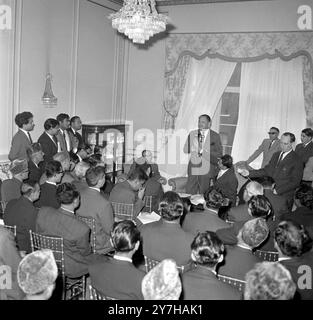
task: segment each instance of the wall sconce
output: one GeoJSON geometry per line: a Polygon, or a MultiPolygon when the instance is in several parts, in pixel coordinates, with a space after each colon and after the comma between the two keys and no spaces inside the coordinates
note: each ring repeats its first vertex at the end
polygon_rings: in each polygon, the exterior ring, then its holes
{"type": "Polygon", "coordinates": [[[53,93],[51,84],[52,80],[52,76],[49,72],[46,77],[45,91],[42,97],[42,101],[43,105],[50,107],[56,106],[57,104],[57,100],[58,100],[54,95],[53,93]]]}

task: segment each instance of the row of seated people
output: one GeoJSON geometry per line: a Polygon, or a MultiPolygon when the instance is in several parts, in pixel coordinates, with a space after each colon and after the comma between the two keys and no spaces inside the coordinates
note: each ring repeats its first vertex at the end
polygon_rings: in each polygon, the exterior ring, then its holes
{"type": "MultiPolygon", "coordinates": [[[[90,243],[90,229],[86,224],[76,219],[75,212],[80,204],[80,194],[71,183],[64,183],[57,187],[56,196],[61,206],[59,209],[48,207],[41,207],[35,221],[35,230],[39,233],[45,235],[64,237],[65,265],[66,275],[73,278],[81,276],[90,272],[90,266],[102,259],[108,259],[107,257],[92,254],[90,243]]],[[[183,202],[175,192],[166,192],[160,204],[160,214],[162,218],[160,221],[144,225],[140,227],[143,255],[158,261],[168,258],[174,259],[179,266],[185,266],[186,271],[190,265],[190,256],[195,262],[195,256],[192,252],[195,239],[193,234],[185,230],[179,223],[184,211],[183,202]]],[[[268,237],[269,228],[265,220],[271,210],[270,204],[265,197],[260,195],[252,197],[249,201],[249,210],[254,215],[254,219],[242,224],[242,228],[237,232],[235,247],[229,249],[228,261],[226,253],[226,261],[224,272],[228,275],[243,280],[245,272],[252,268],[257,259],[252,255],[251,250],[258,246],[268,237]]],[[[289,268],[296,284],[298,279],[297,267],[304,264],[312,266],[312,254],[309,250],[310,238],[304,229],[299,227],[296,223],[282,221],[274,231],[273,236],[275,246],[283,263],[289,268]]],[[[24,227],[22,218],[25,213],[24,209],[9,211],[10,205],[9,203],[4,216],[6,224],[15,224],[24,227]],[[18,215],[13,223],[10,219],[12,215],[18,215]]],[[[205,213],[205,217],[213,217],[219,219],[216,212],[209,211],[217,191],[213,190],[206,195],[208,212],[205,213]]],[[[204,233],[211,227],[209,220],[202,225],[205,231],[196,229],[197,232],[204,233]]],[[[110,248],[117,250],[112,234],[108,232],[108,241],[114,246],[110,248]]],[[[302,298],[312,297],[310,289],[301,294],[302,298]]],[[[222,261],[221,255],[224,249],[222,240],[215,240],[220,242],[221,250],[218,260],[222,261]]],[[[30,194],[38,193],[38,189],[34,187],[29,189],[30,194]]],[[[189,274],[201,272],[202,268],[190,270],[189,274]]],[[[136,240],[137,245],[130,247],[133,252],[139,245],[136,240]]],[[[27,229],[22,243],[26,241],[27,229]]],[[[215,257],[216,249],[212,249],[215,257]]],[[[27,198],[36,198],[34,195],[27,198]]],[[[208,231],[210,236],[213,231],[208,231]]],[[[196,293],[199,286],[195,287],[196,293]]],[[[219,237],[219,229],[216,233],[219,237]]],[[[202,264],[198,260],[196,264],[202,264]]],[[[219,206],[215,203],[215,208],[219,206]]],[[[18,239],[19,248],[21,246],[18,239]]]]}

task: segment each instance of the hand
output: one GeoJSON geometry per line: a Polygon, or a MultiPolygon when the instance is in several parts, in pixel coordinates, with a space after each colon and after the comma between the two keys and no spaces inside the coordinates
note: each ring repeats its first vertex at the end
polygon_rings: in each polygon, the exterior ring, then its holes
{"type": "Polygon", "coordinates": [[[276,196],[278,194],[276,190],[277,189],[273,189],[273,192],[276,196]]]}
{"type": "Polygon", "coordinates": [[[239,168],[238,167],[237,172],[244,177],[248,177],[249,175],[249,171],[247,169],[243,169],[239,168]]]}
{"type": "Polygon", "coordinates": [[[145,188],[140,188],[138,192],[138,198],[142,200],[144,196],[145,188]]]}

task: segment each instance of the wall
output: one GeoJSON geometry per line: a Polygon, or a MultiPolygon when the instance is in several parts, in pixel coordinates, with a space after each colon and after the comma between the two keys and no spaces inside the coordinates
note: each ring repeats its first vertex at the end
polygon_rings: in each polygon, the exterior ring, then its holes
{"type": "Polygon", "coordinates": [[[6,158],[10,147],[11,138],[17,129],[14,123],[15,114],[26,110],[33,113],[36,126],[32,134],[34,142],[43,131],[43,122],[50,117],[55,118],[57,114],[63,112],[72,115],[79,114],[84,122],[111,118],[113,108],[119,108],[118,103],[112,96],[121,93],[113,87],[117,69],[120,74],[123,70],[117,68],[118,62],[115,58],[116,47],[120,42],[111,26],[107,16],[117,10],[119,6],[106,0],[99,0],[91,2],[83,0],[5,0],[10,1],[17,17],[10,35],[10,39],[6,36],[6,51],[11,54],[8,60],[14,66],[1,75],[1,79],[13,83],[7,87],[7,96],[1,96],[1,124],[0,147],[0,159],[6,158]],[[45,75],[50,71],[53,77],[52,87],[54,94],[58,99],[58,105],[52,108],[48,108],[40,104],[45,85],[45,75]]]}
{"type": "MultiPolygon", "coordinates": [[[[243,32],[298,31],[297,26],[297,20],[299,16],[297,13],[298,6],[302,4],[309,4],[313,7],[313,1],[289,0],[278,0],[276,1],[258,1],[235,3],[220,3],[174,6],[167,6],[159,7],[158,12],[167,12],[171,20],[172,25],[169,32],[174,33],[199,33],[222,32],[243,32]]],[[[126,107],[128,120],[135,120],[134,127],[138,129],[146,127],[151,128],[154,132],[157,128],[161,128],[162,111],[165,51],[165,37],[156,42],[153,41],[151,46],[130,45],[127,96],[127,102],[126,107]],[[140,116],[144,110],[146,116],[140,116]]]]}

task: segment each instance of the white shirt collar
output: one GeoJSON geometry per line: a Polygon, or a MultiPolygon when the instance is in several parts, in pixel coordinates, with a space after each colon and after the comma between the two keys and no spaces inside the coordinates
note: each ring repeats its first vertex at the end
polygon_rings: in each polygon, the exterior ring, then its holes
{"type": "Polygon", "coordinates": [[[237,246],[243,249],[245,249],[251,251],[251,248],[242,244],[237,244],[237,246]]]}
{"type": "Polygon", "coordinates": [[[279,257],[278,259],[279,263],[281,261],[292,259],[289,257],[279,257]]]}
{"type": "Polygon", "coordinates": [[[120,256],[115,254],[113,257],[115,260],[124,261],[132,263],[132,259],[125,257],[120,256]]]}
{"type": "Polygon", "coordinates": [[[62,135],[63,135],[65,131],[60,128],[59,129],[60,131],[62,135]]]}
{"type": "Polygon", "coordinates": [[[79,156],[80,155],[76,153],[77,157],[78,157],[80,162],[82,162],[83,159],[79,156]]]}
{"type": "Polygon", "coordinates": [[[282,152],[283,153],[282,160],[291,152],[294,151],[292,149],[290,150],[289,151],[284,153],[282,152]]]}
{"type": "Polygon", "coordinates": [[[89,187],[89,188],[97,191],[100,192],[100,188],[93,187],[89,187]]]}
{"type": "Polygon", "coordinates": [[[311,140],[305,144],[303,144],[305,148],[309,143],[310,143],[313,141],[311,140]]]}
{"type": "Polygon", "coordinates": [[[74,215],[75,214],[74,211],[69,210],[65,208],[62,206],[61,205],[61,209],[70,213],[74,215]]]}
{"type": "Polygon", "coordinates": [[[55,182],[47,181],[45,182],[52,185],[55,185],[56,187],[56,183],[55,182]]]}
{"type": "Polygon", "coordinates": [[[18,129],[21,130],[27,137],[28,139],[29,137],[28,132],[29,134],[29,132],[21,128],[18,129]]]}
{"type": "Polygon", "coordinates": [[[71,127],[72,132],[75,134],[76,134],[76,131],[71,127]]]}

